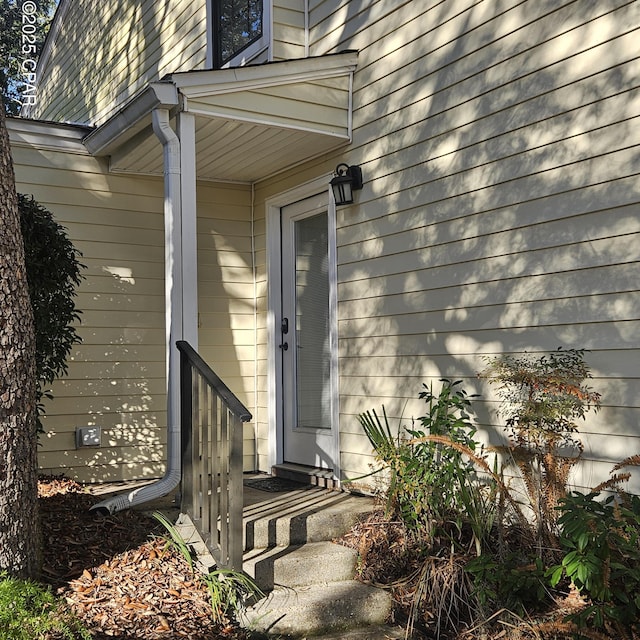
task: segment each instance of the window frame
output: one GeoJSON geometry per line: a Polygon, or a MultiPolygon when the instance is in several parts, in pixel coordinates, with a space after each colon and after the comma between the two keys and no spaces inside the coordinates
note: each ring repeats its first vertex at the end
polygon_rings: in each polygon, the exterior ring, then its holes
{"type": "MultiPolygon", "coordinates": [[[[262,36],[253,42],[247,45],[239,51],[229,60],[218,67],[217,45],[214,32],[217,11],[216,0],[207,0],[207,67],[214,69],[220,69],[245,65],[262,53],[266,50],[270,50],[271,38],[271,14],[272,0],[262,0],[263,5],[262,9],[263,13],[262,22],[262,36]]],[[[268,60],[272,59],[269,53],[268,60]]]]}

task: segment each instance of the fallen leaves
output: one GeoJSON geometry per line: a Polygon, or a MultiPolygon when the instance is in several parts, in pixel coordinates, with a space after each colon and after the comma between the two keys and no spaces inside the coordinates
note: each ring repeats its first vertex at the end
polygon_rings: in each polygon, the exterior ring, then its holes
{"type": "Polygon", "coordinates": [[[208,591],[195,577],[180,554],[169,548],[156,521],[138,512],[129,511],[98,519],[88,510],[97,499],[86,493],[79,484],[57,478],[41,482],[40,492],[41,514],[45,544],[44,555],[44,575],[89,629],[94,640],[175,640],[186,638],[193,640],[244,639],[245,633],[232,624],[216,625],[212,618],[208,591]]]}

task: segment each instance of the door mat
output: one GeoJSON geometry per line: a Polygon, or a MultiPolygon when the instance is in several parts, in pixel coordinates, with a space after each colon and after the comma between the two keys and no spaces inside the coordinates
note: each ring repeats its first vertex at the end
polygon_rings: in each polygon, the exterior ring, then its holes
{"type": "Polygon", "coordinates": [[[292,480],[276,477],[267,477],[263,478],[259,478],[244,481],[245,486],[268,492],[283,492],[307,488],[310,486],[292,480]]]}

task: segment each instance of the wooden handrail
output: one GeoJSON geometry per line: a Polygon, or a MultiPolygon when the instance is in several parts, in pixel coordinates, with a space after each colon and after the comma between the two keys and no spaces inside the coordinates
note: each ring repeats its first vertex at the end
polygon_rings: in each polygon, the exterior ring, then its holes
{"type": "Polygon", "coordinates": [[[182,510],[188,517],[220,567],[242,570],[243,545],[242,525],[243,509],[243,444],[242,423],[251,420],[251,414],[193,348],[186,341],[178,341],[176,345],[180,352],[180,374],[182,453],[182,510]]]}

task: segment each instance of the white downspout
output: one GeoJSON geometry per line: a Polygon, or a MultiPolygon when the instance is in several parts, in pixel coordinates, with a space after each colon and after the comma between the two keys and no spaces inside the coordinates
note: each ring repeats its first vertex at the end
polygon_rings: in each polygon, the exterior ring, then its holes
{"type": "Polygon", "coordinates": [[[90,510],[107,515],[165,496],[177,487],[181,479],[181,442],[180,425],[179,360],[175,342],[183,337],[183,332],[182,254],[181,230],[182,226],[181,191],[180,141],[169,122],[169,109],[157,108],[152,111],[153,129],[163,146],[164,162],[164,210],[165,232],[165,288],[167,391],[167,467],[164,477],[156,482],[134,490],[126,494],[117,495],[93,506],[90,510]]]}

